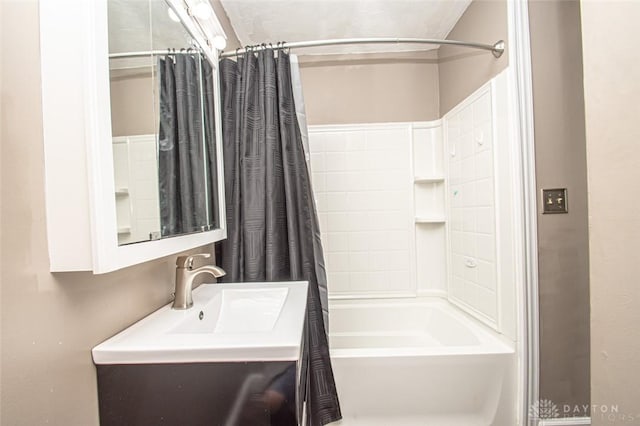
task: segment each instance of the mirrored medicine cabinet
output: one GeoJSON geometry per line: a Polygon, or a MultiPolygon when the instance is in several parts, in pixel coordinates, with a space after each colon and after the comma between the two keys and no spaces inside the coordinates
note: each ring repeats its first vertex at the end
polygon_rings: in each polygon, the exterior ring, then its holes
{"type": "Polygon", "coordinates": [[[42,0],[40,6],[48,235],[51,271],[91,270],[95,273],[106,272],[211,243],[226,238],[217,56],[212,40],[225,36],[207,0],[72,0],[75,8],[58,8],[53,0],[42,0]],[[73,52],[72,56],[61,71],[59,59],[73,52]],[[204,11],[200,3],[209,8],[208,13],[195,15],[194,10],[204,11]]]}
{"type": "Polygon", "coordinates": [[[165,0],[108,0],[108,27],[110,98],[118,243],[122,245],[215,229],[219,227],[219,198],[217,188],[217,172],[215,127],[214,64],[210,63],[198,43],[165,0]]]}

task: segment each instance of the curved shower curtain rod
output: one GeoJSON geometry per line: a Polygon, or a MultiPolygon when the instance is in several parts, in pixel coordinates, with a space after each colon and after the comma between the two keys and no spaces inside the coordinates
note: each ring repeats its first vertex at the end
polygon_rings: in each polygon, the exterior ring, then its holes
{"type": "Polygon", "coordinates": [[[253,46],[246,48],[241,48],[228,52],[223,52],[219,57],[231,57],[243,54],[248,50],[252,51],[263,50],[269,47],[276,49],[315,47],[333,45],[381,44],[398,44],[402,43],[411,44],[425,44],[448,45],[460,46],[490,51],[497,59],[503,54],[505,49],[505,44],[503,40],[498,41],[492,45],[488,44],[450,40],[427,39],[413,38],[350,38],[348,39],[334,39],[313,41],[295,42],[281,42],[274,45],[270,43],[253,46]]]}

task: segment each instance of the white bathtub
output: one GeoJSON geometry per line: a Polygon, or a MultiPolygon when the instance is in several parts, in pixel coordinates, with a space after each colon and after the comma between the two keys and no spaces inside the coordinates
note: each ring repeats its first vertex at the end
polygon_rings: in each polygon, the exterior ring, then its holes
{"type": "Polygon", "coordinates": [[[515,354],[513,348],[490,330],[476,322],[441,299],[354,300],[332,300],[330,306],[330,339],[332,360],[337,387],[344,417],[340,426],[427,426],[516,426],[515,354]]]}

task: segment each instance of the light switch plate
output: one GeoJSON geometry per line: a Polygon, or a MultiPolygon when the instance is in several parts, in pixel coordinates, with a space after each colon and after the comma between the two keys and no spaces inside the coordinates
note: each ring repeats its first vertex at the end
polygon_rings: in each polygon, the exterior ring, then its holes
{"type": "Polygon", "coordinates": [[[543,214],[549,214],[568,213],[567,190],[566,188],[556,188],[552,189],[542,189],[542,196],[543,214]]]}

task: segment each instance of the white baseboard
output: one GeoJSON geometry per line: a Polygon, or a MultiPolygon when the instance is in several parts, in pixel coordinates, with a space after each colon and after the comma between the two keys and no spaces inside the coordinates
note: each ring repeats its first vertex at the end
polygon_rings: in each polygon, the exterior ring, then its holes
{"type": "Polygon", "coordinates": [[[587,426],[591,425],[591,417],[566,417],[564,418],[545,419],[539,421],[538,426],[587,426]]]}

